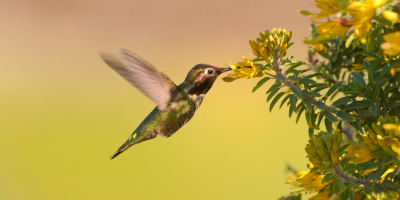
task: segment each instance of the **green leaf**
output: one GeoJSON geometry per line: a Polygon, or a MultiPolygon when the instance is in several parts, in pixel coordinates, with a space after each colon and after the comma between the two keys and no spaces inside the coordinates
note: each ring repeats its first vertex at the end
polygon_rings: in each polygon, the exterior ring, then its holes
{"type": "Polygon", "coordinates": [[[281,108],[284,104],[290,97],[292,94],[288,94],[290,95],[284,96],[286,97],[282,100],[279,108],[281,108]]]}
{"type": "Polygon", "coordinates": [[[333,133],[332,124],[331,120],[330,122],[326,117],[325,119],[325,123],[326,129],[328,133],[333,133]]]}
{"type": "Polygon", "coordinates": [[[353,72],[351,73],[356,80],[365,88],[366,86],[366,84],[362,76],[357,72],[353,72]]]}
{"type": "Polygon", "coordinates": [[[328,97],[337,89],[338,89],[338,88],[343,82],[344,81],[340,81],[338,82],[329,89],[325,96],[328,97]]]}
{"type": "Polygon", "coordinates": [[[323,118],[324,118],[323,114],[320,112],[318,115],[318,119],[317,126],[319,127],[321,123],[323,118]]]}
{"type": "Polygon", "coordinates": [[[326,86],[320,86],[313,90],[311,91],[314,93],[316,93],[320,91],[330,87],[329,85],[324,85],[326,86]]]}
{"type": "Polygon", "coordinates": [[[268,77],[264,77],[266,78],[261,79],[256,85],[253,89],[252,91],[253,93],[265,83],[272,78],[268,77]]]}
{"type": "Polygon", "coordinates": [[[321,95],[317,93],[313,93],[306,90],[301,91],[302,94],[308,96],[317,97],[321,96],[321,95]]]}
{"type": "Polygon", "coordinates": [[[358,132],[362,133],[363,131],[360,125],[357,121],[352,121],[354,122],[349,122],[358,132]]]}
{"type": "Polygon", "coordinates": [[[342,191],[345,191],[344,185],[342,179],[338,179],[338,182],[340,187],[342,191]]]}
{"type": "Polygon", "coordinates": [[[342,158],[341,161],[341,165],[342,167],[346,166],[349,162],[351,159],[352,161],[352,157],[345,157],[347,158],[342,158]]]}
{"type": "Polygon", "coordinates": [[[387,103],[385,107],[390,109],[395,108],[399,106],[400,106],[400,102],[396,101],[392,101],[388,103],[387,103]]]}
{"type": "Polygon", "coordinates": [[[271,112],[274,106],[281,97],[285,92],[282,92],[277,95],[276,96],[273,100],[270,105],[269,111],[271,112]]]}
{"type": "Polygon", "coordinates": [[[314,129],[310,127],[309,128],[308,130],[309,136],[310,139],[314,137],[314,129]]]}
{"type": "Polygon", "coordinates": [[[366,186],[365,185],[364,190],[367,194],[372,194],[374,192],[373,189],[369,188],[371,187],[366,186]]]}
{"type": "Polygon", "coordinates": [[[343,111],[339,111],[336,113],[337,117],[344,119],[346,121],[348,121],[351,122],[356,120],[349,114],[343,111]]]}
{"type": "Polygon", "coordinates": [[[332,113],[326,110],[321,112],[323,113],[322,114],[328,119],[333,122],[338,122],[339,120],[339,119],[335,117],[332,113]]]}
{"type": "Polygon", "coordinates": [[[299,87],[297,87],[293,85],[293,86],[290,87],[290,89],[297,97],[301,99],[302,98],[300,90],[297,88],[299,87]]]}
{"type": "Polygon", "coordinates": [[[255,58],[252,60],[253,62],[264,61],[264,58],[262,57],[257,57],[259,58],[255,58]]]}
{"type": "Polygon", "coordinates": [[[329,179],[331,177],[330,181],[331,180],[335,178],[336,177],[332,177],[332,173],[328,173],[330,172],[326,173],[322,180],[322,184],[330,180],[326,180],[329,179]]]}
{"type": "Polygon", "coordinates": [[[295,113],[297,111],[296,108],[296,96],[295,95],[291,95],[290,98],[290,105],[293,111],[294,109],[295,113]]]}
{"type": "Polygon", "coordinates": [[[381,183],[384,185],[392,189],[399,190],[400,190],[400,186],[397,184],[393,182],[388,180],[385,180],[381,183]]]}
{"type": "Polygon", "coordinates": [[[268,89],[269,90],[265,93],[268,94],[272,91],[277,88],[280,88],[281,86],[281,84],[274,84],[268,89]]]}
{"type": "Polygon", "coordinates": [[[316,129],[317,130],[321,129],[319,128],[320,127],[316,125],[315,122],[317,119],[317,117],[315,113],[314,112],[313,110],[311,113],[312,124],[312,128],[316,129]]]}
{"type": "Polygon", "coordinates": [[[302,79],[297,83],[300,84],[306,84],[304,83],[309,84],[315,84],[316,82],[316,81],[308,79],[302,79]]]}
{"type": "Polygon", "coordinates": [[[381,153],[385,152],[386,151],[381,148],[378,149],[376,149],[370,152],[370,154],[381,153]]]}
{"type": "Polygon", "coordinates": [[[313,128],[312,124],[312,120],[311,113],[307,111],[306,110],[305,114],[307,125],[311,128],[313,128]]]}
{"type": "Polygon", "coordinates": [[[295,76],[291,76],[287,77],[287,79],[292,81],[296,82],[300,81],[300,78],[295,76]]]}
{"type": "Polygon", "coordinates": [[[372,87],[374,86],[374,82],[373,73],[372,74],[373,70],[372,67],[370,67],[369,63],[366,59],[364,62],[364,65],[368,71],[368,79],[369,83],[371,86],[372,87]]]}
{"type": "Polygon", "coordinates": [[[348,143],[343,145],[339,148],[339,152],[343,152],[350,144],[351,143],[348,143]]]}
{"type": "Polygon", "coordinates": [[[367,107],[366,106],[360,103],[354,102],[350,104],[345,107],[345,110],[362,109],[361,108],[367,107]]]}
{"type": "Polygon", "coordinates": [[[395,64],[386,64],[384,68],[382,70],[380,74],[380,77],[384,76],[385,74],[389,72],[394,65],[395,64]]]}
{"type": "Polygon", "coordinates": [[[267,98],[267,103],[280,89],[281,88],[276,88],[272,90],[270,94],[269,94],[267,98]]]}
{"type": "Polygon", "coordinates": [[[299,110],[296,118],[296,124],[297,124],[300,118],[302,113],[305,109],[305,107],[306,106],[302,105],[299,110]]]}
{"type": "Polygon", "coordinates": [[[299,13],[305,16],[314,15],[316,15],[316,13],[310,13],[312,12],[301,10],[303,11],[298,11],[299,13]]]}
{"type": "Polygon", "coordinates": [[[389,193],[390,194],[392,193],[381,184],[377,183],[375,183],[374,186],[374,188],[380,192],[385,193],[389,193]]]}
{"type": "Polygon", "coordinates": [[[316,107],[322,111],[324,111],[325,110],[325,106],[322,102],[318,101],[315,105],[316,107]]]}
{"type": "Polygon", "coordinates": [[[373,169],[374,168],[382,166],[383,163],[379,162],[368,162],[368,163],[364,165],[363,170],[373,169]]]}
{"type": "Polygon", "coordinates": [[[374,104],[370,106],[370,109],[371,113],[375,116],[373,117],[377,117],[377,109],[375,104],[374,104]]]}
{"type": "Polygon", "coordinates": [[[302,101],[306,108],[308,112],[312,112],[312,106],[310,100],[307,98],[303,98],[302,101]]]}
{"type": "Polygon", "coordinates": [[[290,73],[294,73],[294,74],[298,73],[298,70],[294,69],[289,69],[285,71],[285,75],[289,74],[290,73]]]}
{"type": "Polygon", "coordinates": [[[321,73],[313,73],[315,74],[311,74],[303,77],[303,79],[307,79],[317,76],[322,76],[325,74],[321,73]]]}
{"type": "Polygon", "coordinates": [[[293,110],[290,106],[289,109],[289,117],[290,119],[293,113],[293,110]]]}
{"type": "Polygon", "coordinates": [[[368,180],[381,180],[381,178],[378,174],[371,172],[368,174],[368,180]]]}
{"type": "Polygon", "coordinates": [[[336,100],[336,101],[332,103],[332,106],[336,106],[344,104],[348,102],[352,101],[352,98],[348,97],[343,97],[336,100]]]}
{"type": "MultiPolygon", "coordinates": [[[[349,191],[349,200],[355,200],[354,197],[354,191],[350,190],[352,191],[349,191]]],[[[351,182],[351,181],[350,180],[350,182],[351,182]]]]}
{"type": "Polygon", "coordinates": [[[357,166],[353,166],[355,165],[351,166],[346,166],[343,170],[347,172],[348,171],[362,170],[361,169],[361,167],[357,166]]]}

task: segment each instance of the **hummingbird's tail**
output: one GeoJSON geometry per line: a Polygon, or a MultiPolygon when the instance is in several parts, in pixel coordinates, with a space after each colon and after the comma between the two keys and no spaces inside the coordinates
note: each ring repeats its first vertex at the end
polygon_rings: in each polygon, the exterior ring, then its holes
{"type": "Polygon", "coordinates": [[[124,151],[116,151],[110,158],[111,160],[123,152],[124,151]]]}
{"type": "Polygon", "coordinates": [[[155,138],[157,136],[156,132],[152,132],[150,133],[145,134],[137,133],[133,133],[123,145],[111,156],[110,155],[110,159],[113,159],[125,151],[133,145],[147,140],[155,138]]]}
{"type": "Polygon", "coordinates": [[[111,160],[116,157],[120,154],[127,150],[130,147],[134,144],[138,143],[137,141],[131,142],[129,138],[110,158],[111,160]]]}

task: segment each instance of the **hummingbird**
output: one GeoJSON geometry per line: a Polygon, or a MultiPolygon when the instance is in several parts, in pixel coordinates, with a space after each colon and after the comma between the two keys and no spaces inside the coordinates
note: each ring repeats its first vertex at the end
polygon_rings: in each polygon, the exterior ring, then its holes
{"type": "Polygon", "coordinates": [[[165,74],[159,71],[151,64],[136,54],[127,50],[123,49],[120,52],[124,61],[119,60],[118,58],[106,53],[100,53],[101,58],[105,61],[107,65],[156,103],[157,105],[115,153],[109,158],[112,159],[125,151],[133,145],[155,138],[159,135],[167,138],[171,136],[190,120],[200,106],[206,93],[210,90],[218,76],[224,72],[231,70],[231,68],[221,68],[206,64],[196,64],[188,73],[185,80],[178,86],[165,74]]]}

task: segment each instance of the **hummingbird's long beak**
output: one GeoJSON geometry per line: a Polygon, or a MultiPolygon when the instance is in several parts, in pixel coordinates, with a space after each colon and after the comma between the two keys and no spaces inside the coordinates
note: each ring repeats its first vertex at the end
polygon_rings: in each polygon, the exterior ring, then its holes
{"type": "Polygon", "coordinates": [[[222,68],[222,69],[221,73],[232,70],[229,66],[228,68],[222,68]]]}

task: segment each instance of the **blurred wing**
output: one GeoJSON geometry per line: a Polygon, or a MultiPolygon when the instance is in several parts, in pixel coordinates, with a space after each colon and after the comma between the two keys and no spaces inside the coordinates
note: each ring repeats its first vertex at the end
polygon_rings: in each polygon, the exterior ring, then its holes
{"type": "Polygon", "coordinates": [[[153,66],[142,58],[135,54],[129,51],[125,50],[120,50],[125,62],[123,63],[118,59],[108,54],[100,53],[103,60],[115,71],[151,99],[157,103],[158,109],[163,110],[165,109],[171,100],[176,98],[182,92],[179,87],[177,87],[175,83],[164,74],[160,72],[153,66]]]}

